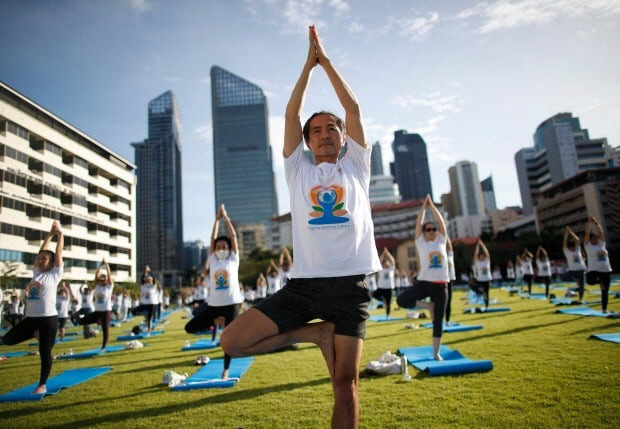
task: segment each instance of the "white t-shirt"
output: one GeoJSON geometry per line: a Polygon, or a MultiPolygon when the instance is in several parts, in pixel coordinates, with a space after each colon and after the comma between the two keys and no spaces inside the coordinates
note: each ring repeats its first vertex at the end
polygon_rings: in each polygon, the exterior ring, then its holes
{"type": "Polygon", "coordinates": [[[210,278],[209,282],[210,286],[209,295],[209,306],[225,306],[242,303],[243,301],[243,296],[240,289],[238,280],[239,260],[238,254],[231,251],[228,257],[223,259],[218,259],[215,253],[209,256],[210,278]]]}
{"type": "Polygon", "coordinates": [[[14,300],[16,301],[11,300],[10,303],[10,305],[9,314],[13,315],[17,315],[20,314],[20,310],[19,308],[21,304],[20,300],[18,299],[14,300]]]}
{"type": "Polygon", "coordinates": [[[252,289],[246,289],[248,290],[244,291],[244,299],[249,302],[254,301],[256,297],[255,291],[252,289]]]}
{"type": "Polygon", "coordinates": [[[449,282],[449,274],[447,260],[446,238],[440,233],[434,241],[426,241],[423,235],[417,238],[415,242],[420,264],[420,268],[418,276],[418,280],[438,283],[439,282],[445,283],[449,282]]]}
{"type": "Polygon", "coordinates": [[[58,318],[67,318],[70,316],[68,315],[69,309],[69,298],[66,296],[61,295],[57,295],[56,300],[56,309],[58,318]]]}
{"type": "Polygon", "coordinates": [[[263,284],[261,285],[257,284],[256,298],[259,299],[266,298],[267,294],[267,285],[263,284]]]}
{"type": "Polygon", "coordinates": [[[508,279],[515,279],[515,272],[514,268],[508,267],[507,267],[506,271],[506,275],[508,279]]]}
{"type": "Polygon", "coordinates": [[[477,259],[475,263],[476,271],[475,269],[476,275],[476,280],[482,282],[491,281],[492,277],[490,260],[491,259],[487,258],[482,261],[477,259]]]}
{"type": "Polygon", "coordinates": [[[291,269],[289,265],[289,270],[285,271],[281,268],[279,268],[280,283],[281,287],[284,287],[286,285],[289,278],[289,273],[290,275],[291,269]]]}
{"type": "Polygon", "coordinates": [[[81,308],[88,309],[94,309],[93,300],[93,291],[90,289],[82,289],[81,296],[82,294],[81,304],[81,308]]]}
{"type": "Polygon", "coordinates": [[[374,291],[377,289],[377,285],[376,278],[375,274],[370,274],[366,276],[366,282],[370,291],[374,291]]]}
{"type": "Polygon", "coordinates": [[[529,258],[522,260],[521,267],[523,275],[533,275],[533,271],[532,260],[529,258]]]}
{"type": "Polygon", "coordinates": [[[449,276],[450,280],[456,280],[455,268],[454,263],[454,255],[453,251],[447,250],[447,256],[448,266],[449,276]]]}
{"type": "Polygon", "coordinates": [[[141,293],[140,294],[140,304],[144,304],[148,305],[157,303],[157,294],[156,285],[154,284],[145,283],[140,286],[141,293]]]}
{"type": "Polygon", "coordinates": [[[130,296],[123,296],[122,301],[122,310],[131,308],[132,300],[130,296]]]}
{"type": "Polygon", "coordinates": [[[493,271],[492,276],[493,280],[502,280],[502,277],[501,270],[497,269],[493,271]]]}
{"type": "Polygon", "coordinates": [[[378,275],[377,287],[380,289],[395,289],[394,273],[395,275],[395,267],[388,267],[380,270],[377,275],[378,275]]]}
{"type": "Polygon", "coordinates": [[[113,287],[109,284],[104,285],[97,285],[94,291],[95,311],[112,311],[112,295],[113,287]]]}
{"type": "Polygon", "coordinates": [[[405,288],[410,286],[409,279],[410,278],[406,275],[402,275],[404,276],[400,276],[400,286],[401,288],[405,288]]]}
{"type": "Polygon", "coordinates": [[[34,268],[33,278],[26,287],[27,297],[26,317],[48,317],[57,315],[56,304],[57,287],[63,275],[63,267],[58,267],[54,266],[51,270],[44,272],[40,272],[38,268],[34,268]]]}
{"type": "Polygon", "coordinates": [[[118,294],[114,294],[116,295],[113,295],[113,308],[120,309],[120,308],[122,304],[122,295],[118,294]]]}
{"type": "Polygon", "coordinates": [[[538,269],[538,276],[541,277],[550,277],[551,275],[551,267],[550,262],[547,258],[546,260],[537,259],[536,261],[538,269]]]}
{"type": "Polygon", "coordinates": [[[585,247],[587,258],[587,271],[589,272],[593,271],[600,272],[610,272],[612,271],[606,246],[606,242],[600,240],[596,246],[591,243],[586,243],[584,247],[585,247]]]}
{"type": "Polygon", "coordinates": [[[585,270],[586,267],[580,247],[575,247],[575,250],[572,251],[568,248],[563,248],[563,252],[567,262],[570,271],[578,271],[585,270]]]}
{"type": "Polygon", "coordinates": [[[336,277],[360,274],[368,274],[382,269],[375,245],[374,230],[369,200],[370,164],[371,147],[363,148],[347,136],[347,153],[335,163],[324,162],[314,166],[304,154],[304,146],[303,141],[289,157],[284,159],[285,172],[291,200],[292,230],[295,261],[290,274],[290,278],[336,277]]]}
{"type": "Polygon", "coordinates": [[[204,301],[207,299],[208,295],[208,287],[206,284],[202,284],[197,286],[194,291],[194,296],[193,296],[195,301],[204,301]]]}
{"type": "Polygon", "coordinates": [[[163,303],[165,307],[168,307],[170,304],[170,296],[167,295],[163,297],[163,303]]]}
{"type": "Polygon", "coordinates": [[[267,293],[268,295],[272,295],[274,294],[281,289],[281,277],[279,276],[272,276],[268,275],[267,278],[267,293]]]}

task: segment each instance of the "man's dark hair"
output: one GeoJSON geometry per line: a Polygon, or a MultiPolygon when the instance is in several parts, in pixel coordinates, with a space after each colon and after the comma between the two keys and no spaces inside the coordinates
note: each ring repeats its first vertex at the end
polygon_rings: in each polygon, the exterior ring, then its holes
{"type": "Polygon", "coordinates": [[[344,131],[345,127],[344,121],[336,115],[328,111],[319,111],[311,115],[305,123],[302,130],[303,137],[305,142],[308,143],[309,141],[310,124],[311,120],[320,115],[328,115],[334,117],[336,121],[338,128],[342,131],[344,131]]]}
{"type": "MultiPolygon", "coordinates": [[[[219,236],[215,239],[214,243],[214,247],[217,245],[218,241],[223,241],[227,243],[228,245],[229,250],[232,250],[232,243],[229,237],[227,236],[219,236]]],[[[211,250],[214,252],[215,250],[215,248],[211,250]]]]}

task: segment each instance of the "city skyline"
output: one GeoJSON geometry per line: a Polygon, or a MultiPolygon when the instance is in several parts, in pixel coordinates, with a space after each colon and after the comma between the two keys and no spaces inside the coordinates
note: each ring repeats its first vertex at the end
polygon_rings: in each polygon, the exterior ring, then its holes
{"type": "MultiPolygon", "coordinates": [[[[264,88],[270,110],[269,125],[280,213],[288,212],[288,194],[284,181],[281,155],[284,108],[304,60],[307,47],[307,24],[316,23],[329,55],[358,96],[364,113],[368,143],[381,142],[385,168],[392,160],[390,146],[394,131],[401,129],[420,134],[427,143],[432,182],[435,196],[449,191],[447,167],[465,158],[477,162],[481,177],[493,176],[498,208],[521,204],[513,156],[519,149],[531,145],[533,132],[541,121],[561,112],[571,112],[587,124],[592,137],[606,137],[612,147],[620,141],[620,84],[617,80],[620,62],[612,43],[620,38],[620,2],[600,0],[585,3],[574,0],[562,0],[551,3],[537,0],[444,3],[416,2],[415,9],[407,2],[393,2],[388,10],[371,2],[319,1],[242,1],[220,4],[186,1],[175,7],[161,1],[116,1],[104,2],[3,2],[0,11],[6,19],[0,31],[0,46],[8,54],[0,65],[0,79],[125,157],[132,159],[130,143],[146,136],[143,106],[155,95],[171,89],[178,97],[185,128],[183,185],[185,238],[207,240],[214,217],[214,197],[209,67],[218,63],[264,88]]],[[[315,70],[303,116],[320,109],[342,110],[322,71],[315,70]]]]}

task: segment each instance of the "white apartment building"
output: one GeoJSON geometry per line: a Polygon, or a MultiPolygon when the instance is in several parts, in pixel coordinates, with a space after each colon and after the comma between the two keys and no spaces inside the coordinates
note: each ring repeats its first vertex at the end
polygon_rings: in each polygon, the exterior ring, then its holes
{"type": "Polygon", "coordinates": [[[136,230],[135,193],[136,181],[133,164],[86,134],[0,81],[0,269],[7,264],[18,264],[17,276],[23,280],[32,276],[32,264],[42,242],[54,220],[59,220],[65,236],[64,259],[64,279],[71,281],[93,280],[95,271],[102,258],[107,258],[115,282],[133,282],[136,277],[136,230]]]}

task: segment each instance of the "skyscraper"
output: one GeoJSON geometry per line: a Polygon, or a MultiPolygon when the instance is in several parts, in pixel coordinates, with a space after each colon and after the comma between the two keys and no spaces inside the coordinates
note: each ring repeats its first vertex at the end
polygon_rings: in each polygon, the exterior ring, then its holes
{"type": "Polygon", "coordinates": [[[371,176],[381,176],[384,174],[381,145],[378,141],[372,145],[371,158],[371,176]]]}
{"type": "Polygon", "coordinates": [[[401,195],[403,200],[417,199],[424,198],[429,193],[433,197],[429,166],[425,142],[419,134],[409,134],[404,130],[395,131],[394,139],[392,146],[394,157],[394,161],[391,165],[391,170],[399,187],[401,195]]]}
{"type": "Polygon", "coordinates": [[[485,207],[488,214],[489,214],[497,210],[492,176],[490,176],[485,179],[483,179],[480,183],[482,190],[482,194],[484,202],[485,207]]]}
{"type": "Polygon", "coordinates": [[[142,142],[134,143],[138,180],[137,189],[137,225],[138,271],[143,270],[147,263],[165,285],[175,285],[179,283],[183,267],[183,232],[182,209],[181,164],[181,124],[179,111],[175,96],[170,90],[148,102],[148,138],[142,142]]]}
{"type": "Polygon", "coordinates": [[[477,166],[476,162],[466,161],[458,162],[448,170],[451,189],[450,193],[451,201],[450,205],[455,212],[449,214],[452,216],[481,216],[485,214],[485,207],[482,194],[482,190],[479,178],[477,166]]]}
{"type": "Polygon", "coordinates": [[[278,214],[277,198],[273,168],[271,147],[269,143],[268,118],[268,110],[265,96],[259,87],[220,67],[214,65],[211,69],[211,86],[215,189],[215,211],[221,204],[225,204],[229,217],[233,222],[247,224],[267,223],[274,216],[278,214]]]}

